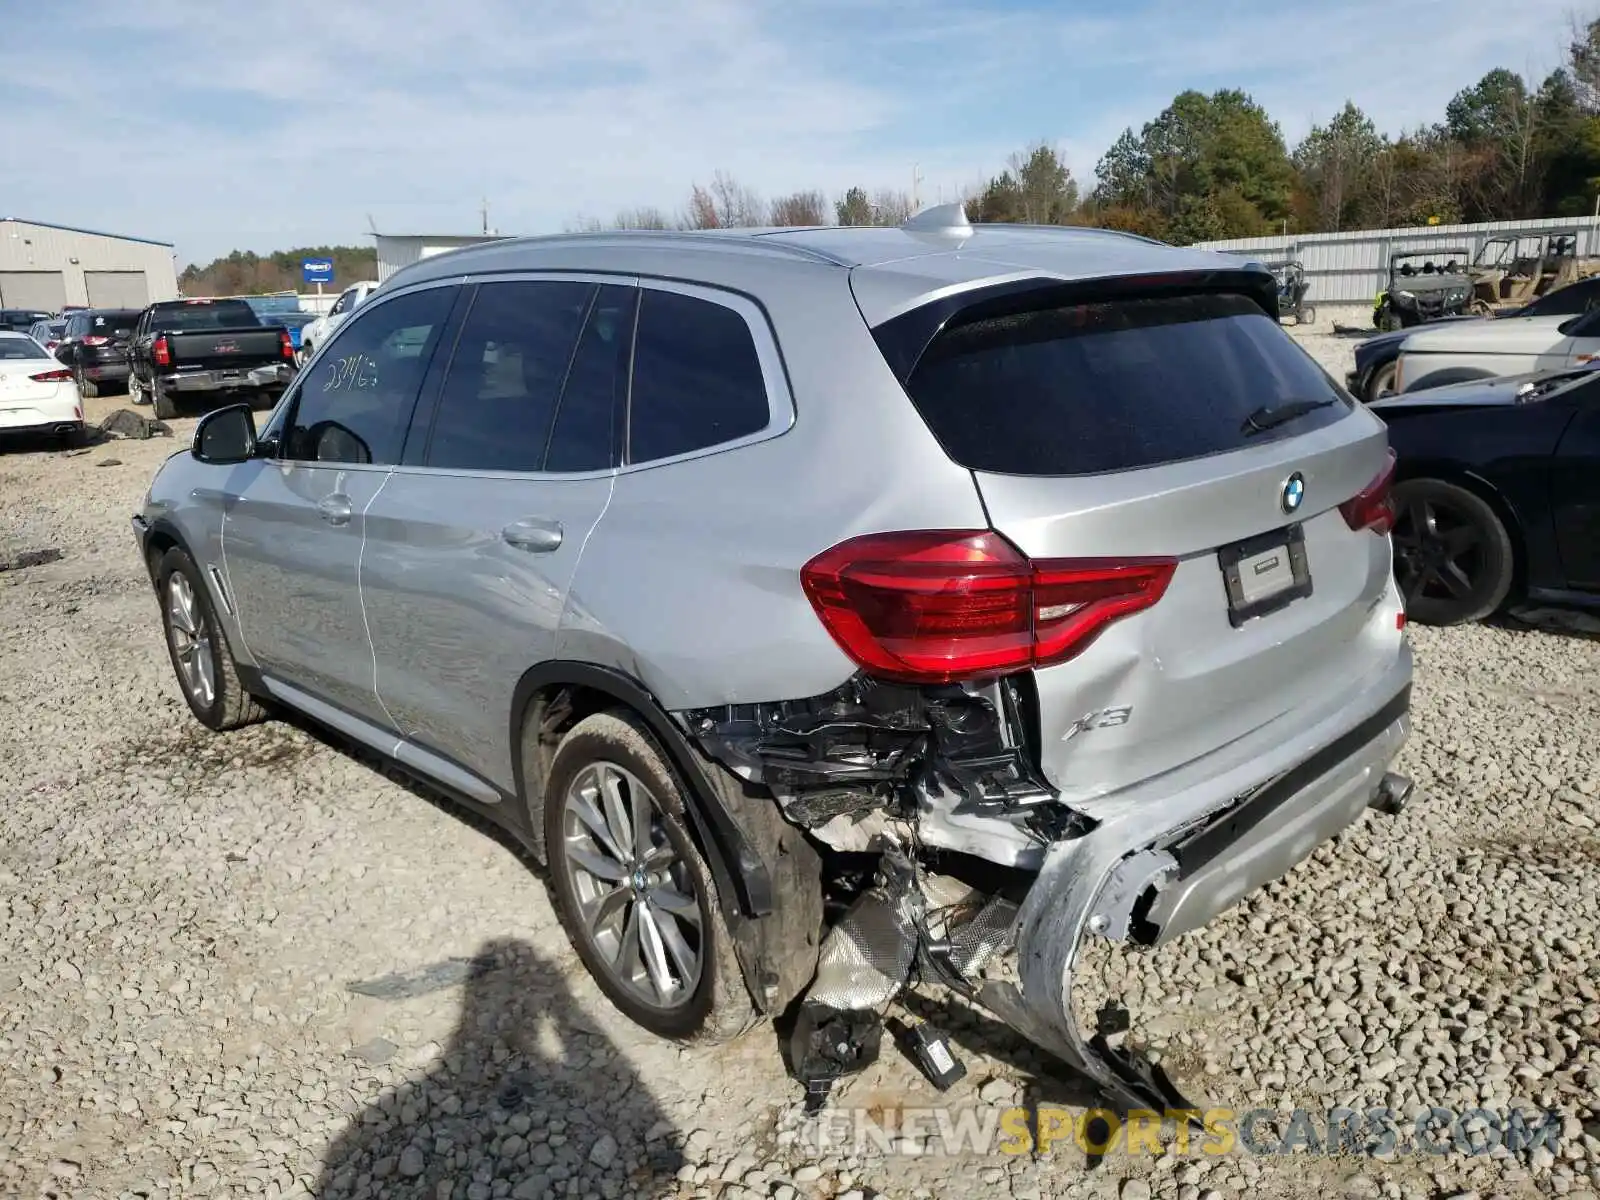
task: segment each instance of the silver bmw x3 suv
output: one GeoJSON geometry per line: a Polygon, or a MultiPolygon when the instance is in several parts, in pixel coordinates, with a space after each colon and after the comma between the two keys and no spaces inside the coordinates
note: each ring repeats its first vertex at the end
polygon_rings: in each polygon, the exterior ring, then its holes
{"type": "Polygon", "coordinates": [[[879,1009],[913,978],[960,990],[1124,1098],[1150,1101],[1150,1075],[1074,1020],[1073,962],[1086,937],[1158,944],[1195,928],[1291,867],[1370,808],[1399,813],[1411,786],[1387,768],[1406,737],[1412,664],[1391,562],[1386,431],[1279,329],[1274,279],[1253,264],[1103,230],[971,225],[950,205],[893,228],[595,234],[498,241],[436,256],[397,272],[317,353],[258,432],[247,407],[213,411],[156,476],[134,529],[157,592],[177,681],[200,722],[225,731],[281,705],[370,748],[514,832],[545,863],[563,923],[602,990],[629,1017],[660,1036],[712,1042],[792,1006],[816,1029],[879,1009]]]}

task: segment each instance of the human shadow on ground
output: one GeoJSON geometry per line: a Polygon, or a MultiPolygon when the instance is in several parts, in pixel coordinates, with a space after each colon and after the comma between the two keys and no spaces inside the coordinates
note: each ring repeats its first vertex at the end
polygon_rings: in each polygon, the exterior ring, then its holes
{"type": "MultiPolygon", "coordinates": [[[[388,1092],[356,1115],[329,1148],[314,1194],[323,1198],[400,1197],[463,1200],[505,1196],[523,1200],[568,1193],[574,1180],[580,1196],[660,1195],[670,1191],[683,1160],[678,1133],[626,1059],[573,999],[558,965],[523,941],[508,939],[486,943],[460,971],[466,976],[460,1017],[451,1038],[428,1073],[388,1092]]],[[[396,977],[401,996],[410,977],[396,977]]]]}

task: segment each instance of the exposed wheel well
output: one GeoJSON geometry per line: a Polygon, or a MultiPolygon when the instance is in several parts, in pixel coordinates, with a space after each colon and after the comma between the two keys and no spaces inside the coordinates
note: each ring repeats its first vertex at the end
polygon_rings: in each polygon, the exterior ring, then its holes
{"type": "Polygon", "coordinates": [[[516,792],[527,799],[531,835],[541,856],[544,852],[542,829],[543,786],[554,750],[565,730],[592,713],[624,707],[642,720],[685,787],[691,834],[715,872],[722,872],[717,881],[725,902],[736,903],[746,916],[761,916],[773,911],[773,886],[769,866],[731,811],[726,786],[697,755],[657,701],[642,685],[623,673],[593,664],[560,661],[543,663],[525,673],[513,694],[509,732],[516,792]]]}
{"type": "Polygon", "coordinates": [[[1452,484],[1476,495],[1491,507],[1505,528],[1511,544],[1513,560],[1512,596],[1519,596],[1526,591],[1526,549],[1523,531],[1514,510],[1495,487],[1484,479],[1453,463],[1424,461],[1407,464],[1403,460],[1396,482],[1403,483],[1423,479],[1433,479],[1452,484]]]}

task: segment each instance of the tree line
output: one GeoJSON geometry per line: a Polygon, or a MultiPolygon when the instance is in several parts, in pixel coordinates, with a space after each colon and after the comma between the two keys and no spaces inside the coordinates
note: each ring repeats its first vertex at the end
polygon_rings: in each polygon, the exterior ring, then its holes
{"type": "MultiPolygon", "coordinates": [[[[1590,214],[1600,191],[1600,18],[1575,27],[1559,67],[1535,85],[1510,69],[1496,68],[1451,98],[1440,121],[1389,137],[1351,101],[1291,148],[1267,111],[1243,90],[1185,91],[1141,129],[1127,128],[1096,165],[1096,182],[1085,194],[1052,145],[1041,141],[1012,156],[1002,171],[960,195],[972,221],[1104,226],[1180,244],[1232,237],[1590,214]]],[[[575,229],[899,224],[913,209],[905,192],[852,187],[832,201],[818,190],[800,191],[769,201],[721,171],[706,185],[695,183],[681,211],[633,208],[607,222],[589,218],[570,226],[575,229]]]]}
{"type": "Polygon", "coordinates": [[[324,258],[333,260],[335,289],[356,281],[377,279],[376,247],[338,246],[319,246],[284,250],[265,255],[236,250],[205,265],[189,264],[178,276],[179,289],[187,296],[263,295],[276,292],[309,290],[312,285],[303,284],[302,260],[306,258],[324,258]]]}

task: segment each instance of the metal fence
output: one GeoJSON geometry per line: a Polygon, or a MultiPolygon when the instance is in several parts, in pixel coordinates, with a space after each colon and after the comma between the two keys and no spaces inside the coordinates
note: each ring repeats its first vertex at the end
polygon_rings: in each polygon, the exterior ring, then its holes
{"type": "Polygon", "coordinates": [[[1263,261],[1295,258],[1303,264],[1308,284],[1308,301],[1324,304],[1369,304],[1386,284],[1389,256],[1395,252],[1463,247],[1471,258],[1489,238],[1504,234],[1551,229],[1578,235],[1577,254],[1600,255],[1600,225],[1591,217],[1431,226],[1222,240],[1197,244],[1201,248],[1248,256],[1263,261]]]}

